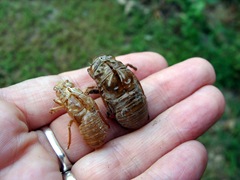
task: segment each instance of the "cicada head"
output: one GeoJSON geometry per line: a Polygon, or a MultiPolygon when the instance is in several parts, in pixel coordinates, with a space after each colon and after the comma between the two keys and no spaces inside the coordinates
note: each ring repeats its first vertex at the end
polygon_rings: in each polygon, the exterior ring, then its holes
{"type": "Polygon", "coordinates": [[[94,59],[92,64],[91,65],[87,70],[90,76],[98,83],[102,82],[100,81],[106,78],[105,77],[109,70],[108,71],[108,66],[106,62],[110,60],[112,57],[113,56],[102,55],[104,56],[100,56],[94,59]]]}
{"type": "Polygon", "coordinates": [[[68,88],[70,88],[74,87],[74,84],[71,82],[67,80],[63,81],[61,81],[57,83],[54,87],[55,88],[53,88],[56,93],[56,95],[60,100],[64,102],[67,98],[68,100],[68,98],[70,94],[68,90],[68,88]]]}

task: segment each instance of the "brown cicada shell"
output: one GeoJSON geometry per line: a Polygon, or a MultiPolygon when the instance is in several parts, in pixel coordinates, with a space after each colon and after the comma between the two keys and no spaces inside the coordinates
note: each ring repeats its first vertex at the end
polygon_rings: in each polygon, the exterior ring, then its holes
{"type": "Polygon", "coordinates": [[[68,129],[69,133],[68,149],[71,143],[71,126],[74,121],[79,127],[80,132],[83,138],[88,145],[93,148],[97,148],[103,145],[105,141],[105,139],[109,126],[104,120],[100,113],[98,108],[93,99],[79,89],[73,86],[75,85],[67,80],[57,84],[54,88],[57,98],[53,101],[59,105],[58,107],[55,107],[50,110],[50,113],[53,113],[57,111],[62,108],[66,109],[69,115],[71,116],[72,120],[69,121],[68,129]]]}
{"type": "Polygon", "coordinates": [[[136,70],[138,69],[129,64],[125,65],[121,62],[116,60],[113,56],[108,56],[104,55],[99,57],[95,58],[92,64],[88,69],[89,75],[94,79],[97,84],[97,88],[91,87],[88,89],[88,93],[100,93],[103,100],[108,109],[108,117],[114,117],[119,123],[119,124],[126,128],[132,129],[136,129],[141,127],[147,123],[148,117],[148,109],[145,95],[142,88],[140,83],[132,71],[127,68],[128,66],[136,70]]]}

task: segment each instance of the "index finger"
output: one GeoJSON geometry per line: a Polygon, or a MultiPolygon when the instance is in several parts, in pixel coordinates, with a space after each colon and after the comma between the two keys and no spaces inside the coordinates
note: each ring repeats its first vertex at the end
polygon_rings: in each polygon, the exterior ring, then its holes
{"type": "MultiPolygon", "coordinates": [[[[96,84],[94,82],[88,74],[86,68],[82,68],[82,69],[66,72],[58,75],[46,76],[28,80],[25,81],[12,86],[0,89],[0,98],[13,103],[23,112],[26,117],[29,129],[36,129],[47,124],[48,124],[63,112],[59,112],[53,115],[49,114],[49,110],[55,105],[53,101],[55,97],[55,93],[53,90],[54,86],[58,81],[68,79],[81,89],[84,89],[89,86],[93,86],[96,84]]],[[[117,57],[115,58],[121,61],[125,64],[128,63],[132,64],[138,68],[138,69],[135,73],[139,80],[140,80],[166,67],[167,63],[163,57],[156,53],[150,52],[144,52],[140,53],[134,53],[117,57]]]]}

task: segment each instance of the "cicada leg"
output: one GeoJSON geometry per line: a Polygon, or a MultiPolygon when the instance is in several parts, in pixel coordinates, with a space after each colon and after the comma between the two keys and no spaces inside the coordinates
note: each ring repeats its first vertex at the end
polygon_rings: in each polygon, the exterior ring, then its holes
{"type": "Polygon", "coordinates": [[[92,87],[88,87],[85,91],[84,94],[88,95],[91,94],[99,94],[100,93],[98,88],[95,86],[90,86],[92,87]]]}
{"type": "Polygon", "coordinates": [[[136,72],[137,70],[137,68],[131,64],[126,64],[126,66],[128,66],[135,70],[136,72]]]}
{"type": "Polygon", "coordinates": [[[68,144],[67,149],[69,149],[71,142],[71,127],[74,121],[75,120],[70,120],[68,124],[68,135],[69,139],[68,140],[68,144]]]}
{"type": "Polygon", "coordinates": [[[107,118],[112,119],[116,119],[116,118],[115,114],[110,112],[111,111],[107,111],[107,118]]]}
{"type": "Polygon", "coordinates": [[[59,111],[59,110],[64,108],[64,106],[60,100],[58,99],[53,99],[54,102],[59,105],[59,106],[51,108],[49,112],[52,114],[58,111],[59,111]]]}
{"type": "Polygon", "coordinates": [[[75,120],[70,120],[68,124],[68,138],[69,136],[68,140],[68,144],[67,148],[68,150],[71,144],[71,127],[74,122],[78,125],[78,122],[75,120]]]}

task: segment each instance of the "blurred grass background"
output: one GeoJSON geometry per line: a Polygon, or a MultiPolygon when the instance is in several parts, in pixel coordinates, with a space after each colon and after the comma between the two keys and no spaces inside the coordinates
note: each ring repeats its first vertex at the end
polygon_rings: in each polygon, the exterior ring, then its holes
{"type": "Polygon", "coordinates": [[[47,1],[43,0],[0,0],[0,88],[31,78],[39,76],[53,74],[88,66],[93,57],[103,54],[119,55],[139,51],[154,51],[163,55],[171,65],[194,56],[199,56],[205,58],[211,62],[215,68],[217,75],[216,85],[221,89],[225,96],[227,103],[225,114],[218,123],[199,139],[209,150],[209,163],[203,179],[237,179],[240,175],[240,125],[239,121],[240,109],[239,89],[240,85],[240,55],[239,51],[240,47],[240,5],[239,0],[187,0],[183,1],[173,0],[96,0],[81,1],[75,0],[70,1],[56,0],[47,1]]]}

